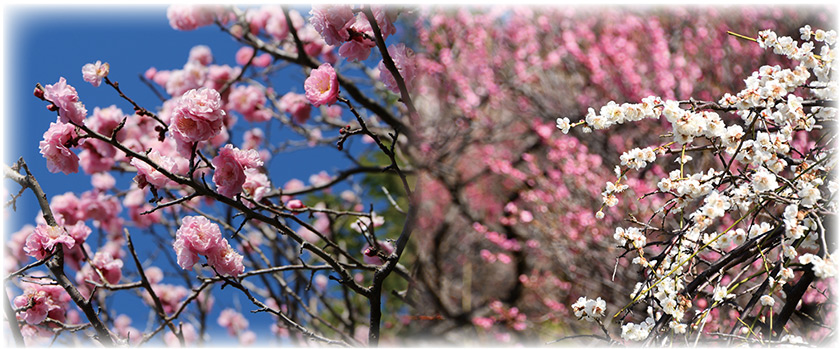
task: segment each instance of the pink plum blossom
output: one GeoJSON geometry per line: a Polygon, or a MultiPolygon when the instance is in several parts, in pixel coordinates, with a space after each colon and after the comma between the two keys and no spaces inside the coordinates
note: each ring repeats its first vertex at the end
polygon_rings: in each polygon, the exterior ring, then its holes
{"type": "Polygon", "coordinates": [[[234,79],[241,73],[241,67],[232,67],[226,64],[224,65],[211,65],[208,67],[203,87],[205,87],[219,91],[225,84],[234,79]]]}
{"type": "Polygon", "coordinates": [[[78,141],[75,126],[66,123],[60,122],[51,123],[49,128],[44,134],[44,139],[39,144],[40,152],[47,161],[47,169],[53,173],[62,172],[66,174],[74,173],[78,172],[79,160],[78,156],[69,149],[78,141]]]}
{"type": "MultiPolygon", "coordinates": [[[[156,283],[151,285],[154,292],[160,300],[164,310],[167,314],[171,314],[179,308],[181,301],[187,297],[189,293],[189,290],[182,286],[178,285],[156,283]]],[[[143,292],[143,298],[146,303],[154,307],[154,302],[148,292],[143,292]]]]}
{"type": "Polygon", "coordinates": [[[222,236],[218,226],[203,216],[188,216],[183,218],[181,227],[176,232],[176,239],[173,246],[177,255],[178,265],[187,270],[192,270],[193,265],[199,261],[199,254],[207,256],[208,264],[220,274],[235,276],[244,273],[243,256],[237,253],[222,236]]]}
{"type": "Polygon", "coordinates": [[[286,203],[286,207],[290,209],[302,209],[306,207],[300,200],[296,199],[292,200],[290,200],[290,201],[286,203]]]}
{"type": "MultiPolygon", "coordinates": [[[[414,59],[414,52],[403,44],[399,43],[400,44],[388,46],[388,52],[394,62],[395,66],[405,82],[406,87],[410,87],[412,82],[416,75],[416,65],[414,59]]],[[[380,79],[386,86],[390,90],[396,93],[400,93],[399,88],[395,79],[385,65],[384,60],[379,63],[380,79]]]]}
{"type": "MultiPolygon", "coordinates": [[[[221,234],[218,225],[214,223],[202,216],[187,216],[182,219],[182,223],[176,234],[176,243],[183,240],[183,246],[192,252],[206,255],[221,247],[225,241],[221,234]]],[[[184,269],[191,270],[191,265],[181,265],[184,269]]]]}
{"type": "Polygon", "coordinates": [[[158,71],[157,70],[155,67],[150,67],[145,71],[143,76],[148,80],[150,80],[154,81],[154,78],[158,71]]]}
{"type": "Polygon", "coordinates": [[[249,346],[255,343],[257,338],[257,334],[252,331],[248,330],[243,332],[239,335],[239,341],[240,345],[245,346],[249,346]]]}
{"type": "Polygon", "coordinates": [[[258,87],[254,85],[238,85],[232,89],[228,98],[227,109],[239,112],[245,119],[251,122],[261,122],[268,121],[271,117],[270,111],[265,109],[266,98],[264,92],[258,87]]]}
{"type": "Polygon", "coordinates": [[[170,72],[164,87],[167,93],[174,97],[180,96],[192,89],[196,89],[202,86],[206,83],[209,68],[196,61],[188,61],[181,70],[175,70],[170,72]]]}
{"type": "MultiPolygon", "coordinates": [[[[181,328],[182,333],[184,340],[184,346],[190,347],[195,345],[199,337],[198,333],[195,328],[192,324],[188,322],[184,322],[181,328]]],[[[181,348],[182,346],[180,341],[176,335],[170,331],[165,334],[163,338],[166,346],[170,347],[181,348]]]]}
{"type": "Polygon", "coordinates": [[[266,53],[263,53],[254,58],[253,62],[252,60],[252,65],[256,67],[263,68],[267,67],[272,63],[273,59],[273,58],[270,54],[266,53]]]}
{"type": "MultiPolygon", "coordinates": [[[[140,189],[144,188],[148,185],[151,185],[156,188],[163,188],[172,183],[172,181],[161,172],[152,167],[151,165],[138,158],[132,158],[130,164],[137,169],[137,175],[134,177],[134,181],[140,189]]],[[[156,164],[158,167],[171,173],[175,165],[174,161],[168,157],[160,154],[158,151],[153,149],[147,154],[147,158],[156,164]]]]}
{"type": "Polygon", "coordinates": [[[356,18],[350,6],[344,5],[314,5],[310,12],[310,22],[314,28],[323,38],[328,45],[336,46],[350,39],[350,35],[348,30],[354,23],[356,18]]]}
{"type": "Polygon", "coordinates": [[[260,158],[259,153],[254,150],[241,150],[229,144],[221,148],[218,155],[213,158],[212,162],[215,169],[213,180],[220,194],[230,197],[234,196],[242,191],[242,187],[246,180],[245,169],[260,167],[263,163],[260,158]]]}
{"type": "MultiPolygon", "coordinates": [[[[363,261],[368,264],[382,265],[385,261],[375,253],[375,251],[371,248],[369,244],[366,244],[363,249],[363,261]]],[[[378,241],[379,251],[383,253],[387,256],[394,252],[394,246],[389,242],[378,241]]]]}
{"type": "Polygon", "coordinates": [[[213,60],[212,50],[206,45],[197,45],[190,49],[188,60],[197,62],[205,66],[207,66],[211,64],[213,60]]]}
{"type": "Polygon", "coordinates": [[[278,40],[285,40],[289,33],[289,27],[286,20],[286,17],[283,12],[279,7],[273,7],[274,11],[271,11],[271,15],[267,19],[265,23],[265,30],[269,35],[278,40]]]}
{"type": "Polygon", "coordinates": [[[254,56],[254,48],[250,46],[243,46],[237,51],[235,55],[235,59],[236,63],[243,66],[247,64],[254,56]]]}
{"type": "Polygon", "coordinates": [[[213,24],[214,19],[217,9],[213,7],[208,6],[178,4],[169,6],[167,10],[167,17],[169,20],[170,25],[173,29],[185,31],[193,30],[199,27],[213,24]]]}
{"type": "Polygon", "coordinates": [[[265,174],[254,168],[246,168],[245,173],[246,178],[242,188],[244,193],[251,197],[255,201],[260,202],[271,189],[270,183],[268,178],[265,174]]]}
{"type": "Polygon", "coordinates": [[[98,87],[101,83],[103,78],[107,77],[109,70],[109,63],[103,63],[97,59],[96,63],[89,63],[84,65],[82,69],[83,79],[85,81],[91,83],[94,87],[98,87]]]}
{"type": "Polygon", "coordinates": [[[223,120],[225,113],[222,107],[221,97],[216,90],[205,88],[200,88],[191,90],[182,95],[175,106],[172,112],[172,118],[170,121],[170,128],[174,137],[186,143],[190,143],[208,140],[219,134],[221,131],[223,120]]]}
{"type": "Polygon", "coordinates": [[[281,110],[290,114],[295,122],[302,124],[306,122],[309,118],[311,113],[312,105],[308,103],[307,96],[293,92],[289,92],[279,99],[279,105],[281,110]]]}
{"type": "Polygon", "coordinates": [[[65,320],[65,313],[69,297],[62,287],[57,285],[43,285],[36,283],[23,283],[24,292],[23,295],[16,297],[13,302],[16,308],[26,308],[26,310],[17,314],[19,319],[24,321],[28,324],[34,325],[42,323],[47,317],[60,321],[65,320]]]}
{"type": "Polygon", "coordinates": [[[309,76],[305,81],[304,85],[306,98],[316,107],[323,105],[332,105],[337,101],[339,94],[339,87],[336,73],[332,66],[328,63],[324,63],[318,68],[311,71],[309,76]]]}
{"type": "Polygon", "coordinates": [[[258,149],[265,139],[265,135],[261,128],[254,128],[244,132],[243,139],[242,149],[258,149]]]}
{"type": "Polygon", "coordinates": [[[217,273],[221,275],[236,276],[244,272],[243,257],[242,255],[238,253],[225,241],[224,246],[214,251],[210,254],[207,257],[209,265],[215,269],[217,273]]]}
{"type": "Polygon", "coordinates": [[[44,86],[44,98],[53,103],[59,108],[59,119],[61,123],[65,123],[72,122],[77,124],[81,124],[86,116],[87,112],[84,106],[79,100],[78,95],[74,87],[67,84],[63,76],[59,80],[56,84],[48,85],[44,86]]]}
{"type": "Polygon", "coordinates": [[[78,288],[84,297],[90,297],[90,292],[94,289],[92,284],[102,284],[106,282],[113,285],[118,284],[122,277],[122,272],[123,262],[119,259],[115,259],[111,254],[104,251],[99,251],[94,256],[92,261],[86,264],[77,272],[75,277],[78,288]],[[100,276],[100,273],[105,278],[104,282],[100,276]]]}
{"type": "Polygon", "coordinates": [[[73,225],[79,220],[84,218],[83,213],[79,205],[79,198],[72,192],[68,192],[64,194],[53,196],[50,202],[50,206],[51,210],[56,217],[56,219],[62,218],[65,224],[69,225],[73,225]]]}
{"type": "Polygon", "coordinates": [[[106,172],[98,173],[93,174],[91,178],[91,182],[92,186],[98,190],[104,191],[110,189],[114,187],[116,183],[116,181],[113,176],[106,172]]]}
{"type": "Polygon", "coordinates": [[[231,336],[237,336],[241,332],[249,327],[249,321],[240,313],[230,308],[225,309],[219,314],[217,322],[221,327],[226,328],[231,336]]]}
{"type": "Polygon", "coordinates": [[[76,246],[81,246],[85,241],[90,234],[91,230],[83,221],[79,221],[72,225],[64,225],[68,235],[72,237],[76,246]]]}
{"type": "Polygon", "coordinates": [[[63,227],[43,224],[39,224],[27,238],[25,243],[24,250],[27,254],[39,260],[42,259],[54,251],[55,246],[59,244],[63,244],[67,250],[72,249],[75,244],[75,239],[67,233],[63,227]]]}

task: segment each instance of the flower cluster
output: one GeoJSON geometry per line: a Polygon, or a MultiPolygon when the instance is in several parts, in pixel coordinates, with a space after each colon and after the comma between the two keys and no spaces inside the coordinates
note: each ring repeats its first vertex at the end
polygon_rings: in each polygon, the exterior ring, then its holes
{"type": "Polygon", "coordinates": [[[60,123],[67,123],[72,122],[77,124],[81,124],[86,116],[87,110],[79,100],[78,94],[73,86],[66,83],[65,77],[60,77],[59,81],[55,84],[45,86],[43,90],[43,98],[53,103],[58,109],[60,123]]]}
{"type": "MultiPolygon", "coordinates": [[[[410,87],[417,73],[417,69],[415,63],[414,52],[401,43],[399,44],[388,46],[388,52],[392,59],[397,70],[408,88],[410,87]]],[[[387,68],[383,60],[378,67],[380,74],[380,79],[390,91],[400,93],[398,85],[394,76],[387,68]]]]}
{"type": "Polygon", "coordinates": [[[177,101],[172,111],[170,123],[170,127],[173,137],[182,142],[189,144],[208,140],[218,135],[222,131],[223,119],[226,113],[222,108],[222,102],[221,97],[216,90],[209,88],[199,88],[190,90],[183,94],[177,101]]]}
{"type": "Polygon", "coordinates": [[[17,318],[31,325],[38,325],[48,318],[61,322],[65,321],[65,314],[70,300],[69,296],[61,286],[55,285],[43,285],[33,282],[23,283],[23,294],[16,297],[13,302],[14,306],[23,311],[17,313],[17,318]]]}
{"type": "MultiPolygon", "coordinates": [[[[339,55],[350,60],[362,61],[367,59],[372,48],[376,46],[373,29],[366,15],[360,11],[355,14],[352,8],[346,5],[315,5],[311,10],[309,19],[316,32],[322,36],[327,45],[337,46],[341,45],[339,49],[339,55]]],[[[396,28],[393,24],[397,17],[397,13],[380,6],[373,6],[371,9],[377,24],[384,39],[396,32],[396,28]]]]}
{"type": "MultiPolygon", "coordinates": [[[[247,178],[246,174],[246,170],[261,167],[263,163],[258,153],[254,150],[241,150],[229,144],[220,149],[218,155],[212,159],[212,163],[215,168],[213,180],[220,194],[229,197],[233,197],[242,192],[245,183],[247,178]]],[[[255,188],[252,183],[251,188],[255,188]]]]}
{"type": "Polygon", "coordinates": [[[644,321],[638,324],[633,323],[629,322],[621,326],[621,338],[628,340],[635,341],[643,341],[648,337],[656,322],[652,317],[647,317],[644,321]]]}
{"type": "Polygon", "coordinates": [[[258,87],[254,85],[238,85],[231,90],[226,107],[227,109],[239,112],[247,121],[254,122],[264,122],[271,119],[271,112],[265,108],[266,100],[264,92],[258,87]]]}
{"type": "Polygon", "coordinates": [[[40,152],[47,161],[47,169],[53,173],[62,172],[66,174],[74,173],[78,172],[79,162],[79,157],[69,149],[81,142],[73,125],[58,120],[54,123],[50,123],[50,127],[44,134],[44,139],[39,144],[40,152]]]}
{"type": "Polygon", "coordinates": [[[222,236],[218,226],[203,216],[187,216],[182,219],[182,224],[176,232],[176,239],[173,246],[177,255],[178,264],[184,269],[192,270],[194,264],[199,261],[198,255],[206,255],[209,266],[221,275],[236,276],[244,272],[243,257],[234,250],[222,236]]]}
{"type": "Polygon", "coordinates": [[[600,319],[604,316],[606,309],[606,302],[599,297],[596,299],[589,299],[585,297],[580,297],[571,307],[574,312],[575,316],[579,319],[585,320],[589,322],[593,322],[600,319]]]}
{"type": "Polygon", "coordinates": [[[63,245],[66,249],[72,249],[76,243],[74,238],[62,227],[53,225],[39,224],[34,230],[26,239],[24,250],[28,255],[40,260],[51,254],[59,244],[63,245]]]}

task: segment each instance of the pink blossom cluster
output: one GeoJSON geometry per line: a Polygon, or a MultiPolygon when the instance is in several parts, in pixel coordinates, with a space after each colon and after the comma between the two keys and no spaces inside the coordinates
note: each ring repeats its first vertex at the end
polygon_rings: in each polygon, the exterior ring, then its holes
{"type": "Polygon", "coordinates": [[[238,112],[248,121],[253,122],[264,122],[270,120],[272,116],[271,110],[265,108],[266,101],[265,92],[255,85],[238,85],[232,89],[227,99],[226,109],[238,112]]]}
{"type": "Polygon", "coordinates": [[[77,124],[81,124],[86,116],[87,111],[83,104],[79,101],[78,93],[76,92],[75,88],[67,83],[64,77],[61,77],[57,83],[50,85],[46,85],[43,89],[43,98],[53,103],[58,109],[60,123],[67,123],[71,122],[77,124]]]}
{"type": "Polygon", "coordinates": [[[79,161],[79,157],[69,149],[82,142],[78,137],[74,125],[62,122],[59,118],[55,123],[51,123],[49,128],[44,134],[44,139],[39,144],[40,152],[47,161],[47,169],[53,173],[62,172],[66,174],[74,173],[78,172],[79,161]]]}
{"type": "MultiPolygon", "coordinates": [[[[245,168],[245,181],[242,185],[242,192],[253,199],[254,201],[259,202],[271,191],[271,185],[267,175],[256,168],[245,168]]],[[[246,201],[246,205],[250,206],[252,204],[246,201]]]]}
{"type": "Polygon", "coordinates": [[[70,192],[56,196],[51,199],[50,205],[51,209],[56,216],[56,220],[67,226],[74,225],[81,221],[90,219],[94,220],[96,225],[104,229],[111,234],[120,234],[122,229],[123,221],[119,214],[122,209],[118,199],[101,191],[94,190],[83,192],[79,198],[74,193],[70,192]]]}
{"type": "Polygon", "coordinates": [[[207,26],[213,24],[214,20],[218,19],[224,23],[233,15],[224,6],[212,5],[196,5],[176,4],[168,7],[167,11],[167,15],[170,25],[173,29],[187,31],[197,29],[198,27],[207,26]]]}
{"type": "MultiPolygon", "coordinates": [[[[355,14],[350,6],[344,5],[315,5],[310,12],[310,22],[316,31],[323,37],[326,44],[336,46],[342,45],[339,49],[339,55],[350,60],[364,61],[368,58],[371,50],[376,44],[372,27],[366,15],[361,11],[355,14]]],[[[393,23],[396,19],[397,13],[380,6],[373,6],[371,9],[378,26],[384,39],[397,31],[393,23]]]]}
{"type": "Polygon", "coordinates": [[[84,297],[89,297],[94,285],[99,285],[106,282],[112,285],[117,285],[122,278],[123,261],[119,258],[119,254],[115,256],[106,250],[99,250],[93,257],[93,259],[86,264],[77,272],[75,277],[79,290],[84,297]]]}
{"type": "Polygon", "coordinates": [[[490,303],[489,307],[495,314],[495,315],[483,317],[477,316],[472,319],[473,324],[486,329],[490,329],[495,324],[502,324],[516,331],[522,331],[526,329],[527,325],[526,321],[527,317],[525,314],[521,313],[517,307],[506,308],[503,303],[497,300],[490,303]]]}
{"type": "Polygon", "coordinates": [[[120,339],[127,340],[128,343],[132,345],[138,345],[143,337],[142,332],[135,328],[131,326],[132,321],[131,317],[124,314],[121,314],[114,319],[114,325],[113,332],[117,334],[120,339]]]}
{"type": "Polygon", "coordinates": [[[227,308],[220,313],[217,321],[220,326],[227,329],[231,336],[238,337],[241,345],[252,345],[256,340],[256,334],[252,331],[248,330],[249,325],[249,321],[240,313],[231,308],[227,308]]]}
{"type": "Polygon", "coordinates": [[[257,67],[264,68],[271,64],[272,58],[270,54],[266,53],[255,55],[255,51],[253,47],[248,46],[244,46],[239,49],[235,55],[235,60],[237,64],[242,66],[246,65],[250,61],[253,66],[257,67]]]}
{"type": "MultiPolygon", "coordinates": [[[[86,139],[82,146],[82,151],[79,155],[80,163],[85,173],[90,174],[110,171],[119,158],[115,147],[108,143],[97,139],[86,139]]],[[[125,120],[124,126],[132,127],[136,124],[128,120],[127,116],[118,108],[114,104],[106,108],[95,107],[92,116],[85,120],[85,126],[98,133],[107,136],[111,136],[114,130],[125,120]]],[[[121,132],[116,135],[116,140],[125,140],[125,133],[121,132]]]]}
{"type": "Polygon", "coordinates": [[[34,230],[26,239],[24,250],[28,255],[40,260],[53,253],[59,244],[63,245],[65,249],[72,249],[75,245],[75,240],[63,227],[53,225],[39,224],[34,230]]]}
{"type": "MultiPolygon", "coordinates": [[[[212,163],[215,168],[213,180],[220,194],[231,197],[241,193],[247,178],[246,174],[246,170],[260,168],[263,164],[260,155],[254,150],[241,150],[229,144],[220,149],[218,155],[212,159],[212,163]]],[[[251,182],[251,190],[263,184],[257,179],[253,178],[251,179],[258,182],[251,182]]],[[[257,175],[254,172],[252,176],[257,175]]]]}
{"type": "Polygon", "coordinates": [[[203,216],[187,216],[182,219],[182,223],[176,234],[174,246],[179,266],[186,270],[192,270],[194,264],[199,261],[199,255],[204,255],[207,259],[208,265],[221,275],[236,276],[244,272],[243,256],[237,253],[228,243],[226,239],[222,236],[218,226],[203,216]]]}
{"type": "Polygon", "coordinates": [[[169,70],[159,70],[153,67],[149,68],[144,75],[146,79],[150,80],[163,87],[170,96],[174,97],[178,97],[190,90],[204,87],[212,89],[219,90],[239,75],[241,71],[242,67],[232,67],[228,65],[222,65],[212,64],[213,58],[211,50],[207,46],[199,45],[192,48],[187,61],[181,69],[169,70]]]}
{"type": "MultiPolygon", "coordinates": [[[[405,83],[407,89],[411,86],[414,79],[417,74],[417,68],[415,62],[413,50],[407,47],[402,43],[388,46],[388,52],[392,59],[397,70],[405,83]]],[[[390,91],[400,93],[399,87],[394,76],[387,68],[383,60],[379,65],[380,79],[390,91]]]]}
{"type": "Polygon", "coordinates": [[[65,321],[67,309],[70,299],[70,297],[62,287],[57,285],[43,285],[36,282],[26,282],[22,284],[23,294],[16,297],[13,301],[14,307],[25,310],[21,312],[17,313],[17,318],[29,325],[38,325],[45,321],[47,318],[61,322],[65,321]]]}
{"type": "Polygon", "coordinates": [[[303,125],[310,117],[312,107],[309,103],[307,96],[292,92],[288,92],[279,99],[279,106],[282,111],[290,114],[295,122],[303,125]]]}
{"type": "Polygon", "coordinates": [[[170,127],[173,137],[184,143],[191,144],[197,142],[208,140],[218,135],[222,130],[225,112],[222,108],[222,98],[216,90],[208,88],[200,88],[188,91],[181,96],[176,103],[172,112],[170,123],[170,127]]]}

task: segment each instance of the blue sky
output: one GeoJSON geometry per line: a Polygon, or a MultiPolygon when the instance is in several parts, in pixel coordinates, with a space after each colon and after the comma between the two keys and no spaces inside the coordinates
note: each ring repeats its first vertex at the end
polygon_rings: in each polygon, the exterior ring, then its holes
{"type": "MultiPolygon", "coordinates": [[[[142,106],[154,110],[162,103],[137,76],[153,65],[161,70],[180,69],[187,60],[190,48],[196,45],[208,45],[214,53],[214,64],[235,65],[234,55],[240,45],[214,26],[186,32],[170,28],[164,6],[126,7],[47,7],[42,5],[37,7],[6,6],[3,24],[5,33],[4,52],[5,67],[3,72],[5,88],[3,109],[4,133],[4,162],[9,165],[22,156],[49,197],[70,191],[80,193],[91,189],[90,177],[81,172],[69,175],[48,173],[45,161],[39,153],[38,144],[50,123],[55,121],[56,114],[45,109],[45,103],[32,96],[35,83],[53,84],[62,76],[77,90],[90,115],[95,107],[107,107],[113,104],[131,114],[131,105],[120,98],[114,90],[104,84],[97,88],[82,80],[81,69],[84,64],[99,60],[110,63],[110,80],[119,82],[124,92],[142,106]]],[[[273,160],[271,181],[277,187],[293,177],[306,182],[309,176],[322,170],[330,172],[348,166],[349,162],[335,150],[321,148],[284,153],[273,160]]],[[[33,195],[27,191],[17,202],[17,210],[4,209],[5,232],[14,233],[25,224],[34,224],[38,209],[33,195]]],[[[230,338],[215,322],[215,317],[223,308],[240,306],[243,313],[253,308],[245,297],[230,288],[220,291],[215,287],[216,302],[209,322],[214,340],[230,338]]],[[[115,311],[131,315],[134,319],[133,326],[142,330],[146,325],[147,308],[139,303],[135,294],[117,297],[115,311]]],[[[305,77],[300,69],[290,69],[274,79],[276,88],[301,92],[305,77]]],[[[251,323],[251,329],[260,334],[268,333],[268,314],[247,315],[251,323]]],[[[239,145],[247,122],[240,117],[232,143],[239,145]]],[[[126,188],[132,176],[112,173],[118,179],[118,187],[126,188]]],[[[8,193],[17,193],[19,187],[7,179],[3,181],[8,193]]],[[[125,272],[135,271],[133,263],[126,259],[125,272]]],[[[145,248],[139,245],[142,260],[145,248]]],[[[308,9],[298,9],[305,17],[308,9]]]]}

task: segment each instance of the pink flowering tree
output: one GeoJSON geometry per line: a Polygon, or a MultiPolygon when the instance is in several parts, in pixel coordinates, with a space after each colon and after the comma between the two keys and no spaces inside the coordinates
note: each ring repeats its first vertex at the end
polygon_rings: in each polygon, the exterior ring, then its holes
{"type": "Polygon", "coordinates": [[[4,175],[21,188],[10,193],[9,207],[30,189],[41,211],[36,221],[7,237],[7,332],[18,346],[58,340],[71,345],[206,345],[221,337],[246,345],[266,343],[367,346],[421,343],[534,344],[561,340],[665,344],[702,340],[741,342],[823,340],[829,328],[833,245],[825,236],[834,209],[830,126],[834,32],[827,29],[828,17],[810,9],[722,9],[486,8],[466,9],[320,5],[301,11],[285,6],[249,7],[172,5],[165,11],[171,27],[184,32],[206,27],[237,43],[233,65],[219,64],[208,46],[193,46],[183,67],[149,67],[136,82],[160,97],[159,105],[142,105],[108,75],[121,65],[104,57],[80,66],[82,71],[37,84],[33,93],[48,109],[37,112],[53,120],[38,147],[43,158],[26,158],[4,167],[4,175]],[[28,165],[41,160],[55,177],[81,172],[90,177],[92,189],[83,192],[45,193],[28,165]],[[290,151],[308,148],[327,149],[350,161],[340,168],[325,158],[308,178],[289,178],[290,151]],[[87,84],[134,109],[88,105],[72,85],[87,84]],[[127,313],[119,298],[145,303],[146,317],[127,313]],[[754,35],[758,44],[726,32],[754,35]],[[787,32],[812,44],[792,44],[787,32]],[[300,77],[289,89],[288,75],[300,77]],[[257,332],[267,321],[271,333],[257,332]],[[225,332],[207,333],[216,324],[225,332]]]}
{"type": "Polygon", "coordinates": [[[416,71],[412,50],[392,39],[401,10],[374,6],[317,6],[303,13],[289,7],[271,6],[242,9],[230,6],[174,6],[165,12],[173,29],[186,31],[214,25],[239,43],[234,66],[217,64],[209,46],[194,46],[182,68],[167,69],[149,68],[135,84],[146,85],[161,98],[161,105],[141,105],[108,76],[120,63],[98,61],[81,66],[81,76],[61,76],[56,83],[37,84],[33,93],[56,119],[45,132],[39,149],[49,173],[87,173],[94,188],[83,193],[45,193],[28,167],[24,158],[4,169],[5,176],[20,185],[21,193],[11,196],[11,205],[30,188],[42,209],[34,227],[28,226],[11,236],[6,280],[15,287],[5,310],[11,336],[18,345],[40,343],[53,337],[108,346],[157,342],[175,346],[207,343],[209,323],[217,323],[241,344],[250,345],[259,340],[248,321],[271,324],[271,336],[282,342],[303,343],[310,341],[350,346],[378,344],[385,309],[405,308],[405,300],[389,295],[393,291],[404,291],[411,279],[407,265],[399,263],[411,237],[417,208],[412,195],[416,185],[405,150],[412,135],[407,122],[416,113],[409,94],[416,71]],[[306,179],[284,178],[282,168],[295,165],[283,159],[285,152],[302,147],[325,147],[350,160],[350,167],[337,170],[330,166],[306,179]],[[72,84],[87,83],[133,106],[129,114],[116,107],[88,107],[72,84]],[[151,326],[138,330],[135,317],[111,300],[119,294],[133,294],[150,309],[151,326]],[[295,72],[305,76],[291,91],[277,91],[275,76],[282,72],[295,72]],[[213,312],[216,296],[247,298],[248,304],[213,312]],[[354,75],[377,69],[363,84],[354,75]],[[288,140],[268,135],[279,127],[288,140]]]}

